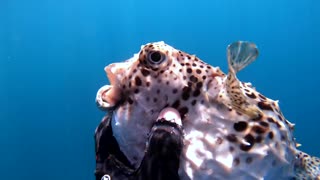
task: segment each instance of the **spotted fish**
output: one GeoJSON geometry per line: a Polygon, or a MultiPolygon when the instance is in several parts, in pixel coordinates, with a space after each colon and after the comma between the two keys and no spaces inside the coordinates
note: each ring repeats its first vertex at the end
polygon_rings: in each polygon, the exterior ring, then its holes
{"type": "Polygon", "coordinates": [[[141,51],[125,62],[110,64],[104,68],[111,83],[99,89],[96,100],[99,108],[112,112],[112,124],[113,134],[119,144],[120,148],[134,167],[138,168],[143,157],[149,132],[154,120],[164,108],[170,107],[176,109],[181,117],[184,134],[184,146],[180,161],[179,175],[181,179],[320,179],[320,162],[319,158],[311,156],[297,149],[298,144],[293,136],[294,125],[285,118],[280,110],[278,102],[266,97],[260,93],[249,83],[239,81],[236,74],[256,59],[258,55],[258,49],[254,43],[239,41],[229,45],[227,49],[228,74],[223,73],[218,67],[214,67],[206,63],[195,56],[176,49],[162,42],[149,43],[141,47],[141,51]]]}

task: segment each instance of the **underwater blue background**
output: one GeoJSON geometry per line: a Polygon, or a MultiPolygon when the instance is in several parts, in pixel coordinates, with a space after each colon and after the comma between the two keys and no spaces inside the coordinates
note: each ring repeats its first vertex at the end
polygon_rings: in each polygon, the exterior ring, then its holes
{"type": "Polygon", "coordinates": [[[279,99],[282,110],[287,119],[296,124],[295,136],[302,145],[301,149],[311,154],[320,156],[320,129],[319,106],[320,99],[319,88],[320,78],[319,74],[320,28],[320,1],[314,0],[266,0],[262,1],[250,0],[201,0],[197,1],[183,0],[164,0],[160,1],[130,0],[0,0],[0,179],[6,180],[27,179],[40,179],[53,180],[76,179],[87,180],[92,179],[95,166],[94,143],[93,137],[95,128],[99,123],[104,113],[97,109],[94,101],[97,90],[108,82],[103,69],[109,63],[129,58],[140,49],[140,45],[150,42],[162,40],[179,49],[198,56],[212,65],[220,66],[226,73],[227,69],[226,56],[226,46],[233,41],[246,40],[255,42],[261,51],[258,60],[240,73],[239,78],[243,81],[250,81],[263,94],[274,99],[279,99]]]}

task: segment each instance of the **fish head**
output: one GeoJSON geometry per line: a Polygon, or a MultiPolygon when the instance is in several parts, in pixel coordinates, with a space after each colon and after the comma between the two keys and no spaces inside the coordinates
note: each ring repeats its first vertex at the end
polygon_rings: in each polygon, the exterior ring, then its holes
{"type": "Polygon", "coordinates": [[[172,47],[167,45],[163,42],[158,42],[156,43],[151,43],[141,46],[140,52],[136,54],[131,58],[123,62],[113,63],[105,67],[105,71],[110,81],[111,85],[116,86],[124,90],[132,89],[142,87],[148,87],[157,80],[161,78],[161,74],[170,67],[173,61],[172,54],[174,50],[172,47]]]}
{"type": "MultiPolygon", "coordinates": [[[[190,100],[189,106],[193,106],[190,99],[196,100],[198,96],[208,89],[209,89],[213,78],[217,76],[225,76],[218,67],[213,67],[202,61],[195,56],[186,53],[176,49],[161,41],[159,42],[151,43],[141,46],[141,51],[125,62],[111,64],[104,68],[106,72],[111,84],[115,90],[114,96],[121,96],[121,98],[115,98],[118,102],[122,98],[122,102],[128,102],[133,105],[142,107],[146,112],[154,111],[158,113],[165,107],[169,106],[171,107],[178,108],[178,100],[185,101],[190,100]]],[[[180,109],[180,115],[183,117],[185,113],[185,108],[180,109]]]]}
{"type": "Polygon", "coordinates": [[[100,106],[107,109],[111,108],[113,113],[112,126],[113,132],[122,150],[133,164],[138,165],[143,156],[143,152],[148,135],[153,124],[163,109],[169,107],[176,109],[181,117],[182,123],[194,119],[197,114],[192,112],[199,103],[205,99],[204,97],[208,89],[212,88],[213,80],[218,76],[225,76],[221,70],[217,67],[213,67],[202,61],[194,55],[183,52],[168,45],[161,41],[147,44],[142,46],[140,51],[131,58],[123,62],[115,63],[109,65],[105,68],[110,84],[103,87],[97,92],[97,101],[100,106]],[[107,101],[107,106],[102,105],[107,101]]]}

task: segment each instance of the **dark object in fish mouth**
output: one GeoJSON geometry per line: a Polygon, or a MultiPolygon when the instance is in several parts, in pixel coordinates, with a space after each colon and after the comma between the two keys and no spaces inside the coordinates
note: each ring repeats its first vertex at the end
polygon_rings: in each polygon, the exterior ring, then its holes
{"type": "Polygon", "coordinates": [[[176,123],[167,121],[164,119],[160,119],[155,122],[152,127],[150,132],[145,155],[139,168],[137,172],[137,179],[142,180],[150,179],[157,180],[169,179],[174,180],[178,180],[179,178],[178,170],[179,170],[180,155],[182,150],[183,144],[183,134],[182,127],[176,123]]]}
{"type": "Polygon", "coordinates": [[[135,169],[121,151],[117,142],[113,136],[112,128],[110,124],[112,112],[104,117],[102,121],[97,128],[95,134],[96,168],[95,172],[96,180],[101,180],[104,175],[108,175],[113,180],[135,180],[137,179],[142,180],[153,179],[158,180],[162,179],[177,180],[179,179],[178,169],[179,169],[180,156],[183,146],[183,131],[181,126],[173,122],[170,122],[162,118],[156,121],[151,128],[147,142],[147,146],[145,151],[145,155],[138,169],[135,169]]]}
{"type": "Polygon", "coordinates": [[[112,128],[110,124],[112,117],[112,113],[105,116],[99,125],[96,129],[94,137],[95,137],[95,145],[96,161],[96,165],[95,174],[96,180],[101,180],[104,175],[108,175],[110,177],[114,180],[119,179],[129,179],[134,172],[135,171],[133,165],[131,165],[129,161],[120,149],[118,144],[115,138],[114,139],[112,128]]]}

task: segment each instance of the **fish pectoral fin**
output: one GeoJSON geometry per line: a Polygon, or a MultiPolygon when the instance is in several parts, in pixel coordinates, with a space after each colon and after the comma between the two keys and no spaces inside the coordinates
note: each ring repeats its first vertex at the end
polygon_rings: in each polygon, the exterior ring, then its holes
{"type": "Polygon", "coordinates": [[[320,158],[312,156],[309,155],[303,152],[299,151],[296,157],[296,161],[294,165],[295,174],[297,179],[311,179],[320,180],[320,158]]]}
{"type": "Polygon", "coordinates": [[[247,98],[244,94],[241,83],[236,76],[236,73],[251,63],[256,59],[258,55],[258,51],[257,46],[253,43],[248,42],[244,41],[238,41],[231,44],[227,47],[227,56],[229,71],[228,75],[225,81],[225,85],[227,96],[229,97],[231,106],[239,112],[247,115],[251,118],[256,118],[261,116],[261,110],[257,107],[249,103],[247,98]]]}
{"type": "Polygon", "coordinates": [[[259,53],[258,50],[257,46],[253,43],[245,41],[238,41],[231,44],[227,47],[227,55],[229,67],[229,69],[231,69],[235,71],[235,73],[239,71],[250,64],[251,63],[256,59],[259,53]]]}
{"type": "Polygon", "coordinates": [[[248,106],[244,105],[240,106],[240,107],[236,105],[231,106],[237,111],[244,114],[248,116],[252,119],[259,118],[257,117],[261,116],[262,112],[258,107],[251,105],[246,105],[248,106]]]}
{"type": "Polygon", "coordinates": [[[249,106],[251,107],[247,107],[245,110],[245,114],[251,117],[251,119],[254,119],[260,116],[261,116],[262,113],[260,109],[254,106],[249,106]]]}

